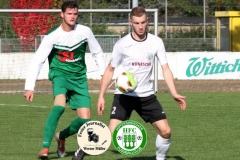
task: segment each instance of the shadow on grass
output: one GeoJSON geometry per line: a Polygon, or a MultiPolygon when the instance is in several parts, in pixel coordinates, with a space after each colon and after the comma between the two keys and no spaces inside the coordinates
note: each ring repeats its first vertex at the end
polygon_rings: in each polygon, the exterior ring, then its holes
{"type": "Polygon", "coordinates": [[[119,158],[115,160],[154,160],[155,158],[155,156],[148,156],[150,157],[145,156],[143,157],[135,157],[123,158],[119,158]]]}
{"type": "MultiPolygon", "coordinates": [[[[121,158],[115,159],[118,160],[155,160],[156,158],[155,154],[154,156],[149,156],[139,157],[135,157],[121,158]]],[[[166,158],[168,159],[181,160],[186,160],[180,156],[167,156],[166,158]]],[[[111,152],[113,152],[115,154],[122,154],[120,153],[119,152],[115,150],[111,150],[111,152]]]]}
{"type": "MultiPolygon", "coordinates": [[[[56,153],[57,152],[49,152],[49,156],[48,160],[51,160],[49,159],[53,160],[57,159],[56,160],[58,159],[59,160],[59,158],[56,153]]],[[[73,156],[75,153],[75,151],[70,151],[65,153],[67,154],[63,157],[74,157],[73,156]]],[[[87,154],[86,153],[85,157],[90,156],[92,156],[87,154]]],[[[71,159],[72,159],[73,158],[71,158],[71,159]]]]}
{"type": "MultiPolygon", "coordinates": [[[[59,159],[59,158],[56,153],[57,152],[49,152],[49,156],[48,160],[53,159],[51,160],[55,159],[59,159]]],[[[63,157],[72,157],[75,153],[75,151],[69,151],[71,152],[66,152],[66,155],[63,157]]],[[[88,156],[87,154],[86,156],[88,156]]]]}
{"type": "MultiPolygon", "coordinates": [[[[151,156],[147,157],[149,156],[145,156],[143,157],[130,157],[126,159],[127,158],[120,158],[115,160],[155,160],[156,158],[156,156],[151,156]]],[[[166,158],[168,159],[179,160],[186,160],[180,156],[167,156],[166,158]]]]}
{"type": "MultiPolygon", "coordinates": [[[[139,157],[135,157],[119,158],[115,160],[155,160],[155,154],[154,156],[149,156],[139,157]]],[[[167,156],[166,158],[168,159],[177,160],[186,160],[180,156],[167,156]]],[[[56,154],[56,152],[49,152],[49,155],[55,155],[54,157],[50,157],[47,159],[59,159],[56,154]]],[[[72,157],[74,155],[75,151],[71,151],[73,152],[67,152],[67,155],[64,157],[72,157]]],[[[112,153],[115,154],[121,155],[121,153],[119,153],[119,152],[115,150],[111,150],[112,153]]],[[[86,155],[86,157],[88,156],[92,156],[90,155],[86,155]]]]}
{"type": "Polygon", "coordinates": [[[165,158],[169,159],[172,158],[170,159],[181,160],[186,160],[180,156],[168,156],[165,158]]]}

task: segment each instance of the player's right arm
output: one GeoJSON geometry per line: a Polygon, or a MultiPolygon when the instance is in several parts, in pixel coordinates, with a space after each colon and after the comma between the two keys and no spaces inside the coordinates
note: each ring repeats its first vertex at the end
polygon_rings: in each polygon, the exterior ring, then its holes
{"type": "Polygon", "coordinates": [[[111,64],[111,62],[107,67],[103,75],[101,82],[100,92],[99,94],[97,107],[98,109],[98,115],[102,116],[103,114],[104,109],[105,105],[104,94],[105,94],[112,79],[114,73],[114,69],[111,64]]]}
{"type": "Polygon", "coordinates": [[[27,90],[24,95],[24,97],[25,97],[27,102],[29,103],[32,102],[33,98],[34,98],[34,94],[32,90],[27,90]]]}
{"type": "Polygon", "coordinates": [[[117,41],[113,48],[112,57],[109,64],[105,70],[105,71],[102,78],[100,90],[98,101],[97,107],[98,109],[98,115],[103,115],[104,106],[105,106],[104,94],[105,94],[112,79],[114,72],[115,68],[117,68],[120,64],[122,60],[122,55],[121,51],[122,49],[123,48],[119,47],[119,41],[117,41]]]}
{"type": "Polygon", "coordinates": [[[25,91],[26,91],[24,95],[25,98],[28,103],[32,101],[34,96],[34,89],[36,80],[39,73],[44,63],[51,51],[53,46],[51,41],[50,40],[48,36],[45,36],[42,41],[36,53],[35,53],[33,58],[28,68],[28,70],[25,82],[25,91]]]}

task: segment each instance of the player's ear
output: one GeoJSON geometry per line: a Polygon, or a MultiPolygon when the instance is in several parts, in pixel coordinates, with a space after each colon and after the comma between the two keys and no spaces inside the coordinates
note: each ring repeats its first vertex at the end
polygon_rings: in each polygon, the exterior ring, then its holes
{"type": "Polygon", "coordinates": [[[133,20],[129,19],[129,23],[132,28],[132,21],[133,20]]]}
{"type": "Polygon", "coordinates": [[[63,12],[60,13],[61,18],[63,18],[63,12]]]}

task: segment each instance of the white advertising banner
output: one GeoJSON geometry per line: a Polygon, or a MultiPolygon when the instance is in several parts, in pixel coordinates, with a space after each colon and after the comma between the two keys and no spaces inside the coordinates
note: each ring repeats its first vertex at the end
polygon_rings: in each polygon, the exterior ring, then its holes
{"type": "MultiPolygon", "coordinates": [[[[174,78],[181,80],[205,80],[210,79],[214,80],[223,79],[240,79],[240,52],[168,52],[167,55],[168,61],[170,68],[173,72],[174,78]]],[[[0,66],[1,73],[0,74],[0,79],[25,79],[28,68],[31,61],[33,57],[34,53],[0,53],[0,57],[1,61],[0,66]]],[[[87,77],[90,79],[100,79],[101,77],[98,71],[98,67],[96,66],[91,54],[86,54],[85,58],[87,67],[87,77]]],[[[39,74],[38,79],[48,79],[48,61],[46,61],[41,70],[39,74]]],[[[158,79],[161,80],[163,79],[161,66],[158,62],[158,79]]],[[[104,58],[107,65],[111,56],[111,53],[105,53],[104,58]]],[[[113,78],[120,74],[123,70],[120,68],[115,70],[114,76],[113,78]]],[[[154,73],[151,78],[154,79],[154,73]]]]}
{"type": "Polygon", "coordinates": [[[211,79],[240,79],[240,52],[180,52],[176,54],[177,58],[176,64],[172,66],[176,66],[175,72],[176,70],[175,76],[176,78],[184,80],[199,79],[206,79],[204,80],[211,79]]]}

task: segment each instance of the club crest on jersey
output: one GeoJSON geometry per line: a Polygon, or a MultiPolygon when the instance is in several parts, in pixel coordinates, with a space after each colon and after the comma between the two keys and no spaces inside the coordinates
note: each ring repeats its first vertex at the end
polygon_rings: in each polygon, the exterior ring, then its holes
{"type": "Polygon", "coordinates": [[[153,54],[148,54],[148,56],[146,58],[150,61],[154,58],[153,54]]]}
{"type": "Polygon", "coordinates": [[[80,42],[86,38],[84,37],[83,37],[80,35],[79,35],[75,38],[80,42]]]}

